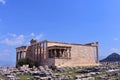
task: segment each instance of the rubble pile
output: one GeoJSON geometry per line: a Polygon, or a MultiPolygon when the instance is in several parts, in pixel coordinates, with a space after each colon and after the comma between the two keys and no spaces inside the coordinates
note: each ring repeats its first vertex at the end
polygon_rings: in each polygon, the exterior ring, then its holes
{"type": "Polygon", "coordinates": [[[56,68],[52,69],[54,68],[49,68],[47,65],[43,67],[44,66],[39,66],[38,68],[34,66],[35,67],[29,68],[29,66],[27,65],[23,65],[23,66],[18,68],[12,67],[0,67],[0,80],[5,80],[3,79],[10,80],[23,80],[19,77],[17,76],[22,75],[29,75],[33,77],[31,78],[27,77],[26,80],[119,80],[120,78],[120,65],[118,64],[106,64],[108,65],[102,64],[104,65],[98,66],[90,67],[92,66],[86,67],[68,67],[56,68]],[[4,79],[2,78],[3,76],[4,78],[4,79]]]}

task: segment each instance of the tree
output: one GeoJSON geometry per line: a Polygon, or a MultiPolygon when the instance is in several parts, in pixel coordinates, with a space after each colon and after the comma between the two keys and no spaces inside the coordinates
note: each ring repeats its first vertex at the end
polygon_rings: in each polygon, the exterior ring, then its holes
{"type": "Polygon", "coordinates": [[[35,62],[29,58],[23,58],[25,59],[21,59],[17,62],[16,67],[22,66],[25,65],[29,65],[29,67],[32,67],[37,65],[36,62],[35,62]]]}

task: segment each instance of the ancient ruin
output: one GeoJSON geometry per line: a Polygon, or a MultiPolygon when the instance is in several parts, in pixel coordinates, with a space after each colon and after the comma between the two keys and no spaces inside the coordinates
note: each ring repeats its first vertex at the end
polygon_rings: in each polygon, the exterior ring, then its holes
{"type": "Polygon", "coordinates": [[[96,42],[85,44],[78,44],[70,43],[58,42],[54,42],[46,40],[39,42],[35,39],[32,39],[30,42],[30,46],[21,46],[16,48],[16,62],[21,59],[24,58],[28,57],[33,60],[38,62],[39,64],[39,65],[43,66],[46,65],[51,66],[64,67],[68,66],[72,67],[77,66],[90,66],[99,65],[98,52],[98,42],[96,42]]]}

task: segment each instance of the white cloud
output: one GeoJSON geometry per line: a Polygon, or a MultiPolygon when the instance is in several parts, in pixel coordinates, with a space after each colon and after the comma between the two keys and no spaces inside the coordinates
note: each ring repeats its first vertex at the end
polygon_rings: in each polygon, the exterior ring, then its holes
{"type": "Polygon", "coordinates": [[[119,40],[119,38],[115,38],[112,40],[117,41],[119,40]]]}
{"type": "Polygon", "coordinates": [[[29,41],[33,38],[40,40],[43,36],[43,34],[36,35],[33,33],[32,33],[29,35],[21,35],[23,34],[19,35],[11,33],[9,33],[5,35],[0,35],[1,36],[0,39],[0,43],[5,44],[10,46],[14,46],[18,45],[16,46],[24,45],[28,45],[29,41]]]}
{"type": "Polygon", "coordinates": [[[43,36],[43,34],[40,34],[36,36],[35,39],[40,40],[43,36]]]}
{"type": "Polygon", "coordinates": [[[120,52],[120,48],[111,48],[110,51],[113,52],[120,52]]]}
{"type": "Polygon", "coordinates": [[[5,4],[6,4],[6,1],[4,0],[0,0],[0,3],[5,4]]]}
{"type": "Polygon", "coordinates": [[[32,36],[35,36],[35,34],[33,33],[29,34],[32,36]]]}
{"type": "Polygon", "coordinates": [[[0,39],[0,43],[5,44],[11,46],[15,46],[24,45],[28,45],[29,41],[33,38],[40,40],[43,36],[43,34],[36,35],[33,33],[32,33],[29,35],[21,35],[23,34],[19,35],[11,33],[9,33],[5,35],[0,35],[1,36],[0,39]]]}
{"type": "Polygon", "coordinates": [[[43,36],[43,34],[39,34],[39,36],[37,33],[37,35],[34,33],[30,33],[29,35],[25,35],[25,42],[24,40],[25,45],[30,45],[30,42],[28,42],[32,39],[35,39],[40,40],[43,36]]]}
{"type": "Polygon", "coordinates": [[[1,42],[1,43],[5,43],[4,44],[13,46],[23,44],[24,40],[24,35],[20,35],[16,36],[15,34],[11,34],[11,37],[4,38],[1,42]]]}
{"type": "Polygon", "coordinates": [[[12,33],[8,33],[9,36],[16,37],[17,35],[12,33]]]}
{"type": "Polygon", "coordinates": [[[29,41],[33,38],[35,38],[39,40],[40,39],[43,37],[43,34],[35,35],[34,33],[26,34],[28,35],[22,34],[18,34],[20,35],[12,33],[8,33],[6,34],[2,35],[4,34],[0,34],[0,46],[1,44],[0,53],[0,58],[1,56],[0,62],[4,62],[4,63],[0,63],[1,64],[7,64],[5,63],[9,64],[15,64],[15,56],[16,58],[15,53],[15,48],[18,46],[24,45],[28,45],[29,41]],[[6,49],[7,48],[9,49],[6,49]]]}

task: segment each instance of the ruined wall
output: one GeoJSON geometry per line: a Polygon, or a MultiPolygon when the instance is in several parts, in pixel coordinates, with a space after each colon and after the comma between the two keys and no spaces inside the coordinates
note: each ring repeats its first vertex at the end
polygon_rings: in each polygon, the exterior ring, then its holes
{"type": "Polygon", "coordinates": [[[32,51],[32,47],[30,46],[28,46],[26,57],[31,58],[29,59],[34,60],[33,54],[32,51]]]}
{"type": "Polygon", "coordinates": [[[76,45],[70,44],[56,43],[52,42],[48,42],[47,46],[52,46],[56,45],[61,46],[71,46],[71,59],[55,59],[55,61],[50,59],[49,58],[47,62],[49,63],[47,64],[51,64],[55,63],[55,65],[59,67],[70,66],[81,66],[96,65],[97,64],[95,58],[95,49],[94,51],[95,48],[91,46],[76,45]]]}
{"type": "Polygon", "coordinates": [[[16,62],[20,59],[26,58],[28,46],[23,46],[16,48],[16,62]]]}

